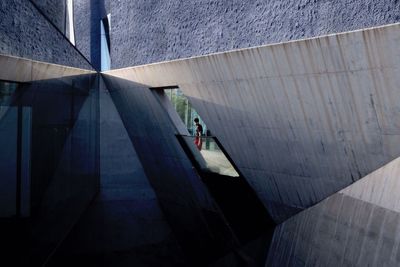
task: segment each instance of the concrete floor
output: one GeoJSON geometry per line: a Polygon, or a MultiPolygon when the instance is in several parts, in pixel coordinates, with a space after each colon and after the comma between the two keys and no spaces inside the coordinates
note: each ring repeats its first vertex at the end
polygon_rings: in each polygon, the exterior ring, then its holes
{"type": "Polygon", "coordinates": [[[219,173],[219,174],[228,176],[237,177],[240,175],[237,173],[232,165],[221,151],[219,151],[201,150],[200,152],[207,164],[207,168],[213,172],[219,173]]]}

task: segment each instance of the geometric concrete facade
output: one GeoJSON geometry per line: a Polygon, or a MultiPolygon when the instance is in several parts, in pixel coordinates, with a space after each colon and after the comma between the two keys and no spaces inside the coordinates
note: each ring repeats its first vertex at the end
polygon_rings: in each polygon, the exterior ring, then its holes
{"type": "Polygon", "coordinates": [[[400,160],[397,158],[383,167],[361,179],[361,180],[331,196],[320,203],[300,213],[281,224],[276,229],[267,261],[266,266],[398,266],[400,261],[399,255],[400,237],[399,223],[400,219],[399,210],[399,184],[398,180],[399,174],[400,160]]]}
{"type": "Polygon", "coordinates": [[[400,155],[400,150],[395,144],[400,143],[400,112],[397,107],[400,96],[398,86],[400,82],[398,73],[400,54],[398,43],[400,36],[400,24],[280,44],[259,47],[186,59],[115,70],[105,73],[152,87],[178,85],[204,119],[211,130],[220,140],[234,161],[258,194],[275,220],[281,222],[302,209],[307,208],[366,175],[400,155]]]}
{"type": "MultiPolygon", "coordinates": [[[[91,65],[82,55],[78,49],[71,45],[61,31],[52,25],[52,23],[44,18],[41,13],[31,2],[44,2],[42,1],[12,0],[7,2],[3,1],[0,5],[0,14],[1,18],[0,27],[1,38],[0,47],[0,54],[15,56],[34,60],[92,70],[91,65]]],[[[60,21],[65,19],[59,10],[52,15],[61,17],[60,21]]],[[[63,2],[61,1],[51,1],[54,2],[63,2]]],[[[46,3],[44,6],[48,6],[46,3]]]]}
{"type": "Polygon", "coordinates": [[[398,184],[400,149],[400,74],[400,32],[399,1],[359,1],[317,2],[205,1],[200,4],[193,1],[73,1],[76,47],[66,37],[66,1],[44,0],[12,0],[0,4],[0,229],[1,259],[6,266],[331,266],[398,265],[400,244],[398,184]],[[234,202],[225,201],[233,191],[227,182],[220,195],[206,182],[221,176],[203,176],[179,137],[182,125],[161,89],[176,87],[180,89],[217,139],[249,191],[234,195],[234,202]],[[100,21],[111,12],[110,54],[112,70],[100,73],[100,21]],[[247,225],[251,228],[253,221],[262,222],[262,231],[245,240],[230,219],[233,211],[236,218],[249,219],[244,211],[260,211],[247,225]],[[261,211],[243,201],[252,197],[259,203],[261,211]]]}
{"type": "Polygon", "coordinates": [[[400,22],[400,2],[391,0],[352,0],[318,1],[300,0],[272,1],[250,0],[242,1],[218,0],[187,1],[139,0],[134,1],[124,0],[119,1],[105,0],[99,1],[107,13],[111,13],[113,29],[111,37],[112,46],[111,51],[113,69],[140,65],[214,53],[275,43],[314,37],[335,33],[351,31],[370,27],[400,22]]]}

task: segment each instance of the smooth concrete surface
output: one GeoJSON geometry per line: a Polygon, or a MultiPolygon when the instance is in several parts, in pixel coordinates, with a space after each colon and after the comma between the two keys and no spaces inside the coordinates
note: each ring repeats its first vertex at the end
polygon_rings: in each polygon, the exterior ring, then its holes
{"type": "Polygon", "coordinates": [[[203,149],[200,152],[201,154],[204,158],[206,162],[207,169],[211,170],[213,172],[223,175],[235,177],[239,176],[237,172],[236,172],[234,168],[227,159],[225,155],[220,151],[215,151],[203,149]]]}
{"type": "Polygon", "coordinates": [[[1,175],[0,184],[0,218],[16,216],[16,206],[15,199],[16,201],[17,165],[17,140],[18,124],[17,126],[18,109],[15,107],[7,110],[6,114],[0,119],[0,146],[2,149],[2,153],[0,153],[0,171],[1,175]]]}
{"type": "Polygon", "coordinates": [[[93,74],[96,72],[89,70],[83,69],[54,64],[17,57],[8,55],[4,55],[0,54],[0,66],[4,66],[0,70],[0,80],[12,81],[17,82],[27,82],[60,78],[72,76],[82,75],[89,74],[93,74]]]}
{"type": "Polygon", "coordinates": [[[351,186],[344,189],[338,192],[359,200],[377,205],[386,209],[392,210],[400,213],[400,197],[396,197],[400,189],[400,183],[399,179],[400,169],[400,158],[398,158],[363,178],[359,181],[351,186]]]}
{"type": "Polygon", "coordinates": [[[233,233],[228,226],[217,206],[192,166],[190,161],[184,152],[175,135],[177,132],[172,122],[155,95],[148,88],[136,83],[105,75],[104,80],[113,101],[117,109],[146,175],[156,195],[166,219],[178,241],[189,264],[203,266],[223,256],[234,249],[237,243],[233,233]]]}
{"type": "Polygon", "coordinates": [[[398,205],[400,200],[398,179],[400,174],[400,159],[399,157],[381,168],[318,204],[304,211],[284,222],[276,228],[267,261],[265,266],[400,266],[399,252],[400,248],[400,215],[398,205]]]}
{"type": "Polygon", "coordinates": [[[261,45],[312,37],[398,22],[400,21],[400,2],[396,0],[337,0],[333,1],[311,0],[217,0],[187,0],[183,1],[175,0],[134,0],[105,0],[97,2],[104,2],[108,3],[112,19],[111,52],[113,69],[208,54],[261,45]]]}
{"type": "Polygon", "coordinates": [[[400,61],[400,24],[394,24],[380,27],[298,41],[215,54],[205,56],[109,71],[107,74],[151,87],[178,85],[213,133],[220,141],[240,170],[247,179],[277,222],[281,222],[297,212],[314,204],[352,183],[400,155],[400,149],[396,144],[400,142],[400,111],[398,107],[400,78],[398,74],[400,61]]]}
{"type": "Polygon", "coordinates": [[[47,266],[133,266],[138,267],[143,266],[186,266],[184,256],[160,208],[156,195],[149,182],[116,108],[111,99],[110,94],[102,84],[100,90],[100,191],[94,202],[90,205],[61,246],[52,257],[47,266]]]}
{"type": "Polygon", "coordinates": [[[97,75],[90,75],[64,79],[74,79],[75,81],[64,82],[60,79],[35,82],[29,84],[22,97],[22,105],[32,106],[32,127],[31,186],[32,194],[31,199],[32,217],[29,240],[30,247],[29,256],[23,258],[33,266],[41,266],[59,245],[82,215],[98,191],[99,187],[99,138],[98,133],[99,109],[98,80],[97,75]]]}
{"type": "Polygon", "coordinates": [[[0,225],[2,238],[0,244],[3,249],[1,255],[4,263],[12,260],[11,266],[42,266],[67,235],[97,193],[99,184],[98,133],[98,95],[97,74],[88,74],[36,81],[20,84],[10,98],[7,111],[0,119],[0,133],[3,144],[0,155],[5,164],[0,164],[1,173],[8,176],[1,176],[2,190],[14,188],[14,198],[2,194],[8,201],[2,202],[1,209],[6,204],[13,208],[13,212],[4,208],[9,214],[2,214],[0,225]],[[19,190],[21,196],[17,198],[19,190]]]}

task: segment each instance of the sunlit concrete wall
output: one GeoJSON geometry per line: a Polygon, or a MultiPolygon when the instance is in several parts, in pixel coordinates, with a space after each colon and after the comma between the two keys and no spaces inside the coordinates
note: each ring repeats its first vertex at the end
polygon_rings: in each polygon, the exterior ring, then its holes
{"type": "Polygon", "coordinates": [[[242,48],[334,33],[393,23],[400,21],[400,2],[393,0],[346,0],[326,1],[306,0],[288,1],[272,0],[268,1],[260,0],[205,0],[199,1],[129,0],[109,1],[112,20],[111,46],[112,50],[112,68],[120,68],[149,63],[226,51],[238,48],[242,48]]]}
{"type": "Polygon", "coordinates": [[[265,266],[399,266],[400,262],[399,254],[400,242],[400,210],[399,206],[400,200],[399,196],[400,188],[399,178],[400,172],[400,159],[398,158],[363,178],[359,181],[330,197],[313,207],[291,218],[276,228],[267,261],[265,266]]]}
{"type": "Polygon", "coordinates": [[[127,79],[152,87],[174,85],[179,86],[199,113],[213,134],[218,138],[241,171],[253,187],[277,222],[281,222],[297,212],[318,202],[362,177],[400,155],[400,110],[398,106],[400,99],[400,78],[398,74],[400,54],[398,43],[400,39],[400,24],[306,40],[241,50],[188,59],[141,66],[112,71],[107,74],[127,79]]]}

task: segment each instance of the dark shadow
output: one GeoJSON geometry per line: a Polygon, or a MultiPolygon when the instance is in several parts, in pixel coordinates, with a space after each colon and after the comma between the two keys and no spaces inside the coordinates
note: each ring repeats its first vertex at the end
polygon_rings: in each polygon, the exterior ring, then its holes
{"type": "Polygon", "coordinates": [[[100,71],[101,67],[101,56],[100,43],[101,37],[100,22],[102,18],[106,17],[108,8],[106,6],[104,0],[90,0],[90,56],[92,64],[97,71],[100,71]]]}
{"type": "Polygon", "coordinates": [[[100,155],[101,169],[100,190],[98,195],[79,220],[46,266],[118,266],[136,266],[157,267],[162,266],[169,267],[188,266],[184,261],[183,253],[161,210],[156,196],[145,174],[131,141],[108,91],[100,80],[100,155]]]}
{"type": "MultiPolygon", "coordinates": [[[[212,190],[208,190],[200,178],[176,137],[176,129],[168,115],[149,88],[133,82],[105,75],[103,76],[113,101],[118,111],[147,176],[156,194],[162,210],[185,254],[188,262],[192,266],[205,266],[227,255],[232,254],[236,261],[243,265],[251,266],[251,256],[246,256],[234,232],[226,219],[217,203],[209,192],[213,190],[219,190],[220,184],[210,184],[212,190]]],[[[259,234],[259,228],[255,228],[254,233],[250,230],[242,235],[243,243],[256,239],[255,234],[259,234]]],[[[237,198],[231,203],[235,205],[240,202],[240,196],[236,195],[237,191],[233,190],[229,197],[231,199],[237,198]]],[[[255,204],[254,198],[245,198],[244,202],[255,204]]],[[[235,208],[232,204],[229,211],[233,217],[235,208]]],[[[266,231],[270,230],[270,223],[264,227],[266,231]]],[[[225,205],[229,206],[229,201],[225,201],[225,205]]],[[[244,185],[238,184],[236,189],[244,185]]],[[[259,201],[256,207],[260,208],[259,201]]],[[[246,213],[241,215],[247,217],[246,213]]],[[[260,221],[265,222],[264,218],[260,221]]]]}
{"type": "Polygon", "coordinates": [[[13,140],[1,154],[3,159],[11,162],[5,170],[16,168],[17,188],[17,212],[12,218],[4,218],[0,220],[0,228],[2,232],[7,233],[6,238],[1,238],[2,247],[7,247],[7,254],[16,266],[42,266],[48,257],[61,241],[97,192],[99,175],[98,167],[98,107],[97,74],[76,76],[58,79],[45,80],[22,84],[13,96],[6,113],[0,118],[0,128],[6,129],[0,133],[3,141],[13,137],[7,133],[13,129],[17,132],[16,144],[13,140]],[[18,154],[16,164],[12,158],[7,158],[8,154],[18,154]]]}
{"type": "MultiPolygon", "coordinates": [[[[202,180],[205,184],[226,218],[242,245],[258,238],[266,233],[270,235],[271,239],[276,224],[269,215],[268,212],[253,190],[234,163],[216,137],[212,137],[217,144],[222,153],[232,165],[238,176],[233,177],[221,174],[218,170],[208,170],[201,166],[205,163],[197,161],[202,157],[196,147],[193,149],[188,146],[193,143],[193,138],[188,138],[184,136],[177,135],[179,141],[188,156],[197,170],[202,180]],[[188,139],[185,142],[184,138],[188,139]]],[[[212,138],[210,137],[203,137],[204,140],[212,138]]],[[[206,150],[205,145],[202,150],[206,150]]]]}
{"type": "Polygon", "coordinates": [[[107,87],[145,171],[146,175],[156,194],[162,210],[171,228],[178,240],[190,264],[203,266],[221,257],[236,247],[237,241],[217,207],[205,189],[180,145],[175,137],[175,129],[170,119],[149,89],[141,85],[125,80],[103,75],[107,87]]]}

